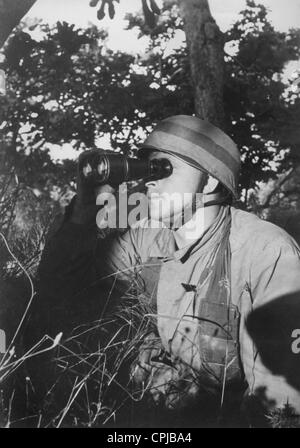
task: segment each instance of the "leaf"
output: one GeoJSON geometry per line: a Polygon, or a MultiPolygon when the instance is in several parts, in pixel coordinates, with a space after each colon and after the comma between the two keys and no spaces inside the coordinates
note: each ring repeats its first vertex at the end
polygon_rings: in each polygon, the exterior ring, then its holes
{"type": "Polygon", "coordinates": [[[113,2],[113,0],[111,0],[109,3],[109,15],[110,19],[113,19],[115,15],[115,8],[113,2]]]}
{"type": "Polygon", "coordinates": [[[55,338],[53,342],[53,344],[52,348],[54,348],[59,345],[63,336],[63,334],[61,331],[55,338]]]}
{"type": "Polygon", "coordinates": [[[105,17],[105,9],[104,11],[106,1],[104,0],[102,0],[102,3],[100,8],[97,13],[97,17],[100,21],[101,20],[105,17]]]}
{"type": "Polygon", "coordinates": [[[99,1],[100,0],[91,0],[90,3],[91,8],[92,7],[96,7],[99,1]]]}

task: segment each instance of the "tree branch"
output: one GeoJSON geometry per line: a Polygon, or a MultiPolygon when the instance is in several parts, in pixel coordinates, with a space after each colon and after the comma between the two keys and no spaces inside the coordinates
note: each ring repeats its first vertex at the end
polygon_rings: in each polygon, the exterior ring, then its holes
{"type": "Polygon", "coordinates": [[[0,48],[2,47],[9,36],[13,30],[20,22],[36,1],[37,0],[0,0],[0,48]]]}
{"type": "Polygon", "coordinates": [[[275,185],[271,192],[269,193],[264,201],[259,207],[260,211],[261,210],[268,208],[274,195],[278,193],[283,185],[289,180],[297,168],[293,167],[288,172],[275,182],[275,185]]]}
{"type": "Polygon", "coordinates": [[[189,55],[192,79],[195,90],[195,107],[197,115],[201,118],[206,119],[222,128],[225,121],[223,98],[224,72],[224,37],[211,14],[209,6],[208,0],[177,0],[179,7],[181,16],[184,22],[184,28],[187,40],[187,44],[189,55]]]}

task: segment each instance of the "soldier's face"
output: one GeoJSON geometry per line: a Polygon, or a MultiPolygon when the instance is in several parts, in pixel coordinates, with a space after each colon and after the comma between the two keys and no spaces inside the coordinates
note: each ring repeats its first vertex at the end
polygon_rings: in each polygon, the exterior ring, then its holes
{"type": "Polygon", "coordinates": [[[206,174],[195,168],[189,165],[182,160],[169,154],[156,151],[152,151],[149,156],[149,160],[158,159],[168,159],[172,165],[173,171],[170,176],[159,180],[146,182],[147,192],[149,200],[149,213],[151,219],[168,222],[169,218],[173,218],[182,213],[183,209],[187,207],[196,193],[202,192],[204,186],[207,178],[206,174]]]}

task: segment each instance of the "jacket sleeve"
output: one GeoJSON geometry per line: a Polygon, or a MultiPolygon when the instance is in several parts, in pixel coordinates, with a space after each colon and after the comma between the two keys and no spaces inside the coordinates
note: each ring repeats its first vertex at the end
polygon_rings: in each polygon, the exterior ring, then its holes
{"type": "Polygon", "coordinates": [[[76,224],[70,221],[66,212],[65,216],[57,216],[47,236],[38,271],[39,291],[49,298],[56,302],[75,294],[83,288],[94,281],[96,277],[96,267],[94,262],[97,249],[97,231],[96,224],[93,222],[86,224],[76,224]]]}
{"type": "Polygon", "coordinates": [[[57,218],[49,233],[41,259],[38,271],[38,295],[35,313],[39,325],[51,332],[60,331],[66,327],[71,328],[82,323],[90,322],[103,316],[104,311],[109,310],[107,299],[111,299],[109,305],[114,306],[123,290],[116,288],[113,296],[111,292],[111,281],[119,271],[127,271],[133,261],[133,250],[127,237],[118,236],[116,232],[110,232],[99,231],[96,224],[95,214],[86,224],[75,224],[69,220],[70,210],[67,209],[64,217],[57,218]]]}
{"type": "Polygon", "coordinates": [[[300,412],[300,355],[293,352],[293,336],[295,329],[300,328],[300,253],[297,245],[292,238],[283,231],[265,245],[254,250],[250,270],[250,290],[252,302],[252,309],[246,320],[246,332],[241,338],[243,346],[241,351],[243,365],[250,393],[259,398],[267,410],[276,407],[282,407],[288,403],[298,412],[300,412]]]}
{"type": "Polygon", "coordinates": [[[75,224],[69,220],[72,205],[66,209],[65,217],[58,217],[54,223],[49,233],[38,270],[38,283],[39,295],[45,304],[50,304],[51,308],[58,306],[62,308],[64,303],[66,308],[78,302],[78,306],[82,306],[82,301],[87,301],[87,297],[94,297],[96,301],[106,300],[105,296],[111,293],[110,289],[113,285],[116,292],[122,293],[132,278],[132,273],[137,262],[136,247],[130,230],[122,234],[115,231],[100,231],[97,227],[95,217],[96,213],[92,213],[90,218],[86,224],[75,224]]]}
{"type": "Polygon", "coordinates": [[[124,292],[128,290],[138,278],[138,269],[141,264],[141,260],[135,236],[135,231],[131,229],[114,237],[107,237],[103,244],[103,261],[102,268],[103,278],[111,285],[117,285],[118,289],[124,292]]]}

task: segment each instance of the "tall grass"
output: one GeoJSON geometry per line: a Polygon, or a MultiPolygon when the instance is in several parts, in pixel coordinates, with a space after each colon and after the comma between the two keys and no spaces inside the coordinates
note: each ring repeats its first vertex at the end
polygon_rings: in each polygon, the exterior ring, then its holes
{"type": "Polygon", "coordinates": [[[50,422],[44,421],[45,426],[60,427],[64,425],[71,426],[84,426],[89,427],[115,424],[119,419],[119,414],[128,413],[133,404],[143,401],[143,396],[133,389],[130,376],[130,365],[138,355],[140,346],[145,337],[154,327],[153,319],[146,316],[150,315],[146,300],[142,306],[140,301],[136,303],[136,298],[127,297],[123,307],[116,311],[113,316],[82,326],[74,330],[72,335],[59,345],[59,349],[54,361],[59,370],[58,375],[60,379],[51,390],[52,398],[50,402],[52,417],[50,422]],[[62,401],[61,391],[63,387],[64,392],[62,401]],[[59,403],[57,411],[52,413],[59,403]],[[57,394],[60,395],[60,400],[57,400],[57,394]]]}
{"type": "MultiPolygon", "coordinates": [[[[209,400],[202,400],[198,406],[177,414],[169,411],[159,403],[154,404],[152,398],[151,381],[138,387],[133,380],[133,366],[135,366],[148,335],[156,332],[156,317],[148,297],[142,292],[141,285],[137,283],[132,293],[127,293],[120,302],[122,306],[117,307],[111,315],[104,315],[98,320],[90,322],[73,329],[72,333],[66,334],[63,327],[54,339],[45,333],[29,347],[23,343],[23,337],[36,296],[34,278],[44,244],[45,233],[49,230],[38,222],[29,233],[12,238],[9,231],[13,224],[12,216],[14,215],[16,192],[12,191],[11,197],[0,203],[0,216],[3,220],[0,234],[1,250],[6,252],[1,261],[1,271],[2,281],[22,279],[24,297],[21,314],[6,351],[0,358],[0,427],[60,427],[145,426],[156,427],[161,426],[215,426],[217,422],[222,427],[222,419],[220,414],[211,413],[209,400]]],[[[272,427],[299,426],[298,417],[289,409],[275,411],[268,417],[272,427]]],[[[239,408],[237,403],[236,408],[224,410],[233,414],[234,419],[239,412],[239,408]]],[[[7,296],[8,301],[15,299],[7,296]]]]}
{"type": "MultiPolygon", "coordinates": [[[[31,274],[36,272],[42,246],[39,233],[33,240],[20,245],[18,240],[13,249],[4,234],[0,233],[1,242],[8,254],[2,267],[2,275],[4,280],[21,277],[25,278],[30,290],[20,321],[5,353],[0,358],[0,389],[2,389],[2,398],[0,402],[1,426],[11,427],[23,424],[37,427],[88,426],[103,425],[116,420],[117,413],[130,401],[139,401],[130,390],[130,377],[123,372],[129,372],[128,365],[138,352],[138,347],[151,326],[154,327],[153,318],[144,318],[150,314],[145,301],[139,300],[138,305],[133,296],[124,298],[124,306],[116,311],[113,316],[96,321],[74,329],[72,334],[63,339],[63,329],[55,338],[45,335],[30,348],[22,346],[22,335],[24,324],[29,317],[31,308],[36,294],[34,283],[31,274]],[[39,364],[52,372],[46,380],[47,389],[44,395],[39,397],[37,403],[32,393],[39,385],[37,376],[31,376],[31,366],[40,368],[39,364]],[[26,399],[26,412],[22,416],[18,409],[19,404],[18,395],[26,399]],[[12,380],[18,373],[20,383],[16,389],[12,380]],[[5,398],[3,392],[8,389],[5,398]],[[29,402],[33,397],[33,403],[29,402]]],[[[21,412],[25,409],[21,405],[21,412]]]]}
{"type": "Polygon", "coordinates": [[[30,347],[24,345],[23,336],[28,323],[36,295],[34,278],[44,245],[45,235],[49,229],[41,220],[37,220],[34,225],[24,231],[14,228],[17,207],[20,196],[20,186],[12,181],[12,177],[2,176],[0,208],[1,292],[0,314],[4,301],[12,310],[12,314],[20,315],[18,322],[9,322],[8,326],[14,327],[6,352],[0,357],[0,380],[1,398],[0,402],[1,426],[9,427],[21,424],[39,427],[44,426],[60,427],[65,425],[86,426],[101,425],[115,421],[118,413],[129,401],[136,402],[137,398],[130,391],[130,382],[128,365],[137,353],[139,344],[150,327],[152,318],[146,319],[145,315],[151,313],[142,304],[142,299],[138,303],[131,297],[124,298],[128,306],[120,308],[109,318],[104,318],[73,330],[72,334],[63,337],[64,327],[55,339],[45,334],[30,347]],[[40,386],[39,382],[47,384],[47,390],[36,399],[35,392],[40,386]],[[39,378],[33,374],[35,369],[44,373],[47,378],[39,378]],[[24,296],[20,304],[15,292],[24,296]],[[15,309],[21,307],[21,313],[14,313],[15,309]]]}

